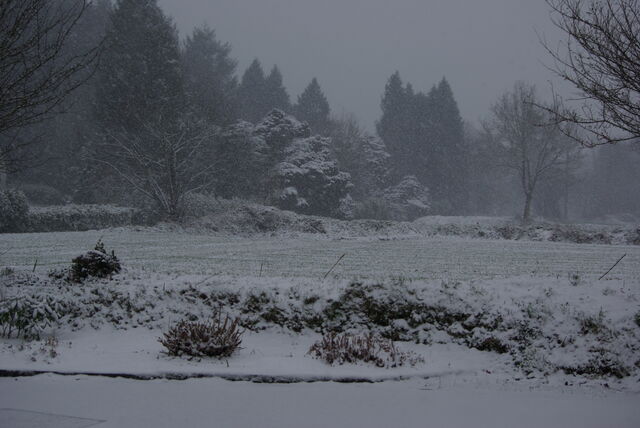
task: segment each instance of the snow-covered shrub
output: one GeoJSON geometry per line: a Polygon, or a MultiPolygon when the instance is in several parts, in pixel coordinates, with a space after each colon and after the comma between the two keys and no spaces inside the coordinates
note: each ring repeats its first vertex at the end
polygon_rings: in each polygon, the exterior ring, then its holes
{"type": "Polygon", "coordinates": [[[405,176],[397,185],[387,188],[384,192],[384,198],[391,208],[394,218],[398,220],[412,220],[427,215],[430,211],[430,199],[428,189],[420,183],[415,176],[405,176]]]}
{"type": "Polygon", "coordinates": [[[354,184],[354,192],[361,198],[367,196],[378,194],[389,185],[390,165],[390,156],[383,141],[379,138],[365,135],[357,140],[354,150],[354,155],[355,161],[352,169],[347,169],[352,175],[352,180],[354,184]]]}
{"type": "Polygon", "coordinates": [[[337,208],[335,216],[340,219],[351,220],[355,218],[356,204],[352,197],[349,194],[340,200],[338,208],[337,208]]]}
{"type": "Polygon", "coordinates": [[[311,346],[308,353],[317,358],[321,359],[330,365],[337,364],[341,365],[346,363],[353,364],[360,362],[371,363],[379,367],[393,367],[402,366],[408,363],[412,366],[424,361],[422,357],[414,353],[400,350],[394,345],[393,341],[371,333],[367,333],[359,335],[350,333],[336,334],[332,332],[323,335],[322,339],[311,346]]]}
{"type": "Polygon", "coordinates": [[[337,162],[333,158],[329,149],[330,139],[317,136],[295,140],[285,150],[285,159],[275,167],[277,193],[276,202],[279,207],[305,214],[311,214],[329,216],[336,216],[340,214],[339,209],[342,201],[348,194],[350,188],[352,187],[349,174],[338,170],[337,162]]]}
{"type": "Polygon", "coordinates": [[[138,210],[132,208],[118,207],[107,205],[67,205],[32,208],[29,214],[29,232],[78,231],[92,230],[148,223],[138,210]]]}
{"type": "Polygon", "coordinates": [[[357,203],[354,214],[354,217],[358,219],[390,220],[394,217],[390,206],[384,199],[380,198],[372,197],[357,203]]]}
{"type": "Polygon", "coordinates": [[[290,144],[295,139],[302,139],[310,137],[311,133],[308,124],[303,122],[298,121],[295,117],[288,115],[279,109],[274,109],[265,116],[260,123],[257,124],[254,130],[254,135],[263,139],[267,146],[267,150],[271,153],[272,157],[279,158],[286,146],[290,144]]]}
{"type": "Polygon", "coordinates": [[[55,300],[48,296],[25,296],[20,298],[4,299],[0,300],[0,336],[7,338],[23,338],[29,340],[34,339],[38,339],[43,330],[49,327],[59,319],[58,309],[55,300]]]}
{"type": "MultiPolygon", "coordinates": [[[[214,185],[216,195],[226,198],[256,196],[260,193],[264,184],[264,175],[269,167],[267,163],[268,149],[265,139],[272,131],[265,123],[261,129],[262,134],[254,133],[255,129],[250,122],[241,121],[222,130],[214,139],[212,150],[214,185]]],[[[273,126],[278,126],[272,121],[268,122],[273,126]]]]}
{"type": "Polygon", "coordinates": [[[158,340],[167,348],[168,355],[179,356],[185,355],[199,357],[228,358],[240,347],[242,332],[239,327],[239,319],[231,320],[227,315],[223,322],[219,313],[208,322],[204,323],[183,320],[173,327],[158,340]]]}
{"type": "Polygon", "coordinates": [[[5,232],[20,232],[26,229],[28,222],[29,207],[27,203],[27,200],[23,192],[11,189],[3,191],[0,191],[0,233],[5,232]]]}
{"type": "Polygon", "coordinates": [[[73,281],[80,282],[89,277],[89,276],[103,278],[109,277],[121,271],[121,264],[113,251],[108,255],[103,243],[99,240],[96,245],[94,250],[89,251],[73,259],[71,268],[69,274],[69,278],[73,281]]]}
{"type": "Polygon", "coordinates": [[[221,210],[221,203],[215,196],[201,193],[191,193],[185,196],[183,204],[184,210],[184,218],[198,218],[210,215],[221,210]]]}
{"type": "Polygon", "coordinates": [[[20,186],[20,190],[23,191],[30,204],[47,206],[48,205],[63,205],[67,202],[67,198],[58,190],[50,186],[43,184],[24,184],[20,186]]]}

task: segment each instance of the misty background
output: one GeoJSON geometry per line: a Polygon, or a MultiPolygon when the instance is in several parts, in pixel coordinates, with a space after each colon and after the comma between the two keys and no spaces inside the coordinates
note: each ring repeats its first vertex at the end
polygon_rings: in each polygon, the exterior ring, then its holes
{"type": "Polygon", "coordinates": [[[230,43],[242,71],[257,57],[267,69],[276,64],[282,69],[286,87],[292,95],[300,94],[313,76],[318,79],[335,113],[352,112],[369,131],[375,131],[374,122],[379,119],[381,90],[389,76],[396,70],[417,89],[427,91],[445,75],[455,92],[463,118],[476,124],[485,117],[496,96],[511,88],[517,79],[536,84],[542,93],[548,93],[552,81],[556,89],[568,95],[572,93],[571,88],[551,74],[545,66],[553,64],[538,39],[538,34],[554,44],[562,41],[562,34],[551,24],[548,7],[544,1],[510,0],[487,0],[480,2],[461,0],[328,0],[320,2],[305,0],[160,0],[159,4],[173,17],[181,34],[186,36],[194,27],[207,23],[216,30],[219,39],[230,43]]]}
{"type": "Polygon", "coordinates": [[[28,206],[70,205],[100,207],[111,205],[136,209],[141,223],[201,217],[215,211],[219,199],[233,199],[303,214],[338,218],[411,221],[426,215],[459,216],[501,216],[523,221],[634,223],[640,218],[640,155],[637,144],[616,144],[588,150],[565,135],[547,110],[554,92],[570,99],[577,91],[556,76],[548,50],[566,43],[565,34],[553,25],[546,1],[487,0],[482,2],[452,1],[329,0],[322,2],[283,0],[141,0],[93,1],[55,0],[35,17],[54,21],[62,10],[72,19],[53,25],[65,34],[49,68],[65,71],[66,61],[93,57],[86,53],[99,52],[99,60],[81,63],[65,81],[71,89],[63,92],[33,120],[0,130],[0,187],[9,188],[1,203],[15,220],[0,227],[5,230],[29,230],[28,206]]]}

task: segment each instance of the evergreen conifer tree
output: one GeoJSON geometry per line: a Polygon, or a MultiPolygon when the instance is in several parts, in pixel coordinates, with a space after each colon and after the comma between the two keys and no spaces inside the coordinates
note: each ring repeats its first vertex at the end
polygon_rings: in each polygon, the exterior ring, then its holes
{"type": "Polygon", "coordinates": [[[182,54],[182,64],[186,96],[188,105],[199,116],[217,125],[226,125],[236,120],[237,110],[235,104],[234,95],[237,85],[235,73],[237,62],[230,57],[231,48],[228,43],[223,43],[217,40],[215,31],[205,25],[194,30],[192,35],[187,37],[182,54]]]}
{"type": "Polygon", "coordinates": [[[414,94],[411,85],[404,86],[399,73],[396,71],[389,79],[385,87],[385,91],[381,102],[382,116],[376,125],[378,135],[384,142],[391,156],[391,160],[394,177],[398,178],[414,173],[412,166],[415,162],[414,144],[411,130],[414,125],[412,122],[414,98],[414,94]]]}
{"type": "Polygon", "coordinates": [[[430,187],[435,209],[444,214],[458,214],[464,211],[468,197],[467,191],[468,179],[467,150],[465,142],[464,127],[462,119],[450,85],[444,77],[430,95],[432,109],[431,113],[430,128],[431,149],[426,157],[427,165],[427,177],[426,184],[430,187]]]}
{"type": "Polygon", "coordinates": [[[299,120],[306,121],[310,126],[313,133],[325,134],[328,130],[329,122],[330,106],[316,78],[313,78],[311,82],[298,98],[297,103],[294,108],[294,114],[299,120]]]}
{"type": "Polygon", "coordinates": [[[264,72],[259,59],[255,59],[243,74],[238,90],[238,99],[240,110],[240,117],[245,120],[255,124],[262,118],[268,109],[265,105],[265,87],[266,85],[264,72]]]}
{"type": "Polygon", "coordinates": [[[271,71],[265,82],[265,104],[268,110],[263,113],[265,114],[272,109],[278,109],[288,113],[291,109],[290,98],[283,84],[283,77],[278,67],[274,66],[271,71]]]}
{"type": "Polygon", "coordinates": [[[180,110],[183,92],[180,65],[180,56],[177,30],[169,17],[165,16],[155,0],[118,0],[111,15],[111,25],[107,33],[107,44],[103,56],[97,91],[97,113],[106,128],[122,128],[132,133],[144,123],[172,121],[180,110]]]}

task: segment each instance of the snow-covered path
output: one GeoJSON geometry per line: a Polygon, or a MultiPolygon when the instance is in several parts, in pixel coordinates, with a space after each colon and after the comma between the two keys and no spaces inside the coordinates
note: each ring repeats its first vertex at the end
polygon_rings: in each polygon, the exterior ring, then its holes
{"type": "Polygon", "coordinates": [[[192,427],[278,427],[459,427],[490,428],[509,427],[622,428],[640,426],[640,397],[636,394],[608,393],[589,390],[571,391],[520,390],[499,385],[484,387],[451,384],[451,380],[442,383],[419,380],[373,384],[305,383],[283,385],[231,382],[219,379],[205,379],[181,381],[154,380],[146,381],[79,376],[40,375],[28,378],[0,378],[0,408],[19,409],[106,421],[95,426],[102,428],[115,427],[192,427]]]}

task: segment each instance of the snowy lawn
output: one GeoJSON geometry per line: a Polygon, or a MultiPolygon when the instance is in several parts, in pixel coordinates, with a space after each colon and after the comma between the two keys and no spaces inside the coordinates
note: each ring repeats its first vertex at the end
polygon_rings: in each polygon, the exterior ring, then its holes
{"type": "Polygon", "coordinates": [[[596,244],[571,244],[546,242],[445,238],[431,238],[408,236],[338,239],[308,235],[295,238],[257,236],[246,238],[145,230],[115,229],[102,231],[0,235],[0,265],[32,269],[37,260],[36,271],[46,273],[50,268],[67,266],[72,258],[93,247],[98,239],[102,238],[108,248],[113,248],[126,266],[170,274],[186,274],[321,278],[344,253],[344,258],[331,274],[348,279],[356,277],[374,278],[400,276],[409,279],[488,279],[523,275],[563,277],[576,273],[585,278],[598,278],[621,256],[626,253],[626,258],[610,276],[640,283],[640,246],[616,246],[596,244]]]}

